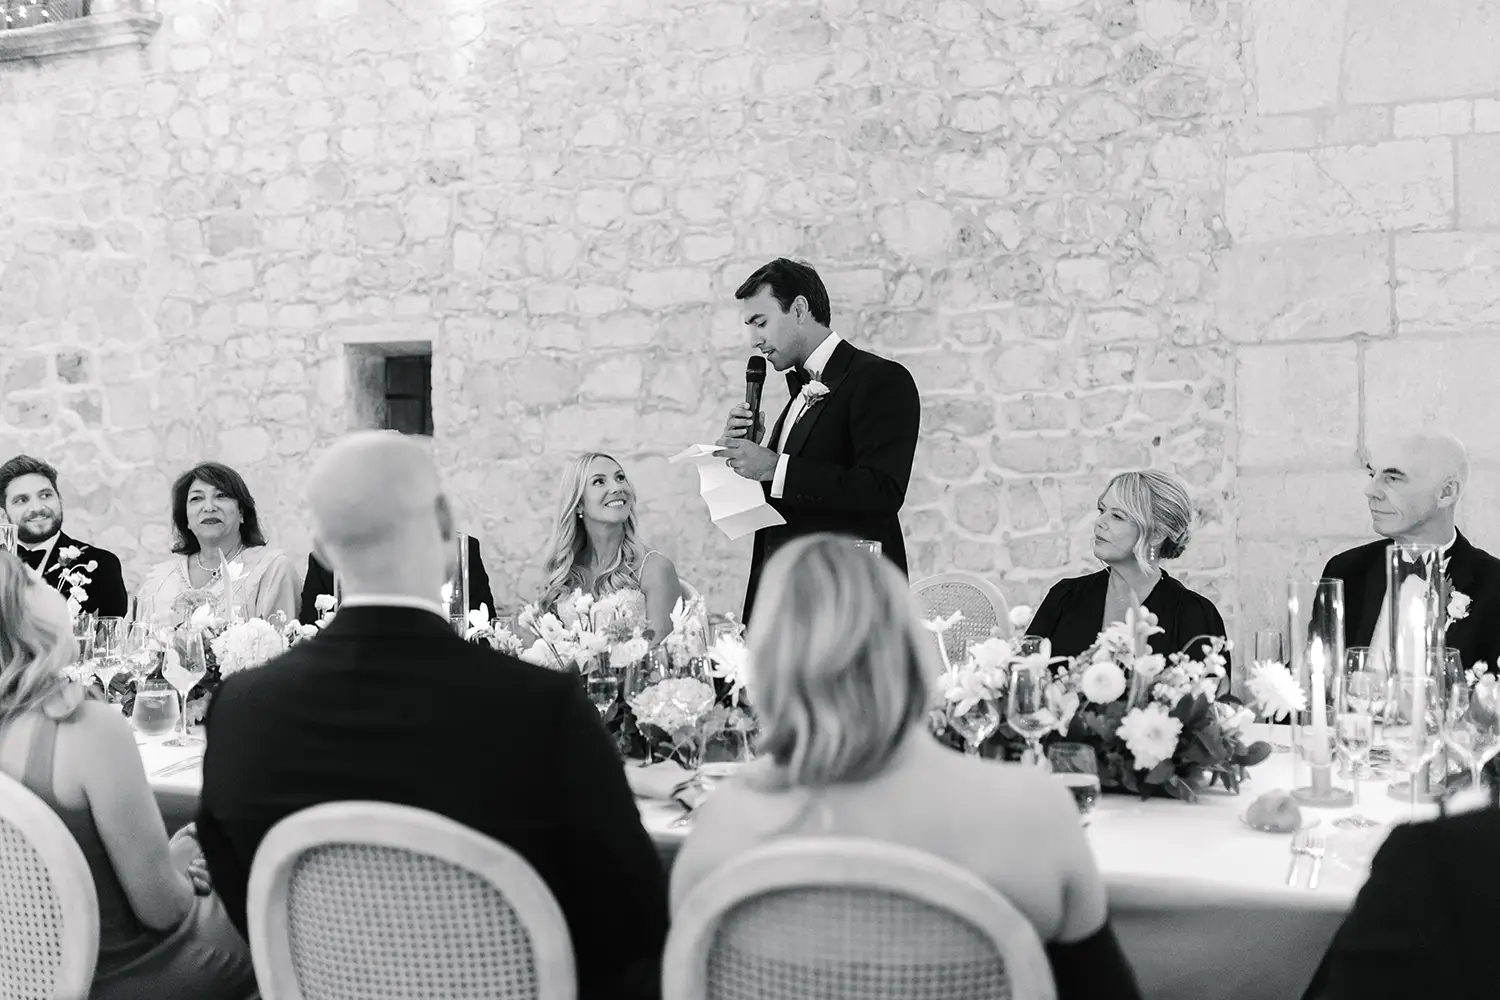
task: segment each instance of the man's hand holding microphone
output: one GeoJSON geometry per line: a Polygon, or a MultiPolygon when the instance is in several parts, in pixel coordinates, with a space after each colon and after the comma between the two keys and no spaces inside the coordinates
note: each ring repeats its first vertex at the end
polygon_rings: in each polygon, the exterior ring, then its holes
{"type": "Polygon", "coordinates": [[[761,396],[766,374],[766,358],[754,354],[747,361],[745,402],[732,408],[726,420],[723,437],[716,443],[724,449],[724,455],[733,471],[744,478],[754,481],[769,482],[774,478],[778,457],[776,452],[758,443],[763,433],[763,422],[761,414],[761,396]]]}

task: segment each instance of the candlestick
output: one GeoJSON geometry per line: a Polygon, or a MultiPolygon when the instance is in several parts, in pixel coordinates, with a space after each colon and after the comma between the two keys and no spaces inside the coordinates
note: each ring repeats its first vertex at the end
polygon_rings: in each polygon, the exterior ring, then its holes
{"type": "MultiPolygon", "coordinates": [[[[1427,780],[1429,685],[1435,678],[1430,650],[1441,650],[1446,644],[1447,581],[1442,570],[1441,546],[1392,544],[1387,551],[1387,601],[1388,635],[1383,638],[1391,652],[1391,669],[1398,695],[1398,707],[1407,707],[1408,726],[1403,748],[1399,732],[1392,733],[1398,748],[1405,751],[1399,763],[1408,774],[1392,782],[1388,793],[1399,800],[1428,801],[1434,796],[1427,780]]],[[[1441,671],[1436,674],[1440,686],[1435,693],[1441,705],[1441,671]]]]}
{"type": "Polygon", "coordinates": [[[1333,735],[1328,723],[1327,704],[1334,665],[1342,662],[1344,655],[1344,604],[1342,580],[1324,579],[1314,582],[1290,582],[1288,590],[1288,630],[1292,672],[1306,692],[1309,709],[1293,721],[1294,755],[1294,797],[1305,805],[1337,809],[1352,804],[1352,793],[1333,784],[1333,735]]]}

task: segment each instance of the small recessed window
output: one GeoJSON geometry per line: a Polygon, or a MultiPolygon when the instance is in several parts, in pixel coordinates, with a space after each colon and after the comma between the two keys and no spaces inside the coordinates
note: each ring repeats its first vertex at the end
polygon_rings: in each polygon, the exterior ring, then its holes
{"type": "Polygon", "coordinates": [[[386,419],[385,428],[407,434],[431,436],[433,432],[431,388],[431,354],[391,356],[385,359],[385,389],[386,419]]]}
{"type": "Polygon", "coordinates": [[[346,342],[345,359],[351,424],[354,428],[392,430],[406,434],[432,436],[434,431],[432,400],[432,345],[430,341],[368,341],[346,342]]]}

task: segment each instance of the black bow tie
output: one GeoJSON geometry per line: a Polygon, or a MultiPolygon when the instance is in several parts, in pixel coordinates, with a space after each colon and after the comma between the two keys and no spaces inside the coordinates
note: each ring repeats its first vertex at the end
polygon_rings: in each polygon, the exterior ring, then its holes
{"type": "Polygon", "coordinates": [[[796,367],[789,372],[788,378],[795,388],[795,392],[799,392],[810,382],[815,380],[815,376],[802,367],[796,367]]]}
{"type": "Polygon", "coordinates": [[[19,553],[31,568],[36,569],[40,569],[46,557],[47,553],[46,549],[36,549],[20,548],[19,553]]]}

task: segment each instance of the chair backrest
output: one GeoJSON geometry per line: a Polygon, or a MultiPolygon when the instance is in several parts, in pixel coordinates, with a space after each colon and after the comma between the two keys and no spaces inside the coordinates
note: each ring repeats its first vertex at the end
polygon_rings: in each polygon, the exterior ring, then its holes
{"type": "Polygon", "coordinates": [[[944,640],[948,654],[955,664],[964,658],[970,645],[991,637],[993,629],[999,628],[1001,636],[1009,637],[1012,633],[1008,604],[998,588],[985,579],[963,572],[949,572],[925,578],[912,586],[927,620],[939,617],[946,618],[960,610],[964,617],[946,632],[944,640]]]}
{"type": "Polygon", "coordinates": [[[248,929],[254,967],[263,1000],[415,1000],[441,997],[453,1000],[574,1000],[576,981],[571,940],[562,911],[543,880],[522,857],[504,845],[450,819],[421,809],[378,802],[335,802],[310,808],[283,819],[269,832],[255,854],[248,887],[248,929]]]}
{"type": "Polygon", "coordinates": [[[98,954],[99,922],[97,894],[86,858],[64,823],[44,801],[15,779],[0,774],[0,996],[13,1000],[84,1000],[90,991],[98,954]]]}
{"type": "Polygon", "coordinates": [[[673,921],[663,964],[663,1000],[1055,1000],[1055,988],[1047,958],[1035,930],[1012,904],[974,875],[946,861],[912,849],[862,838],[788,838],[756,849],[716,871],[691,892],[673,921]]]}

